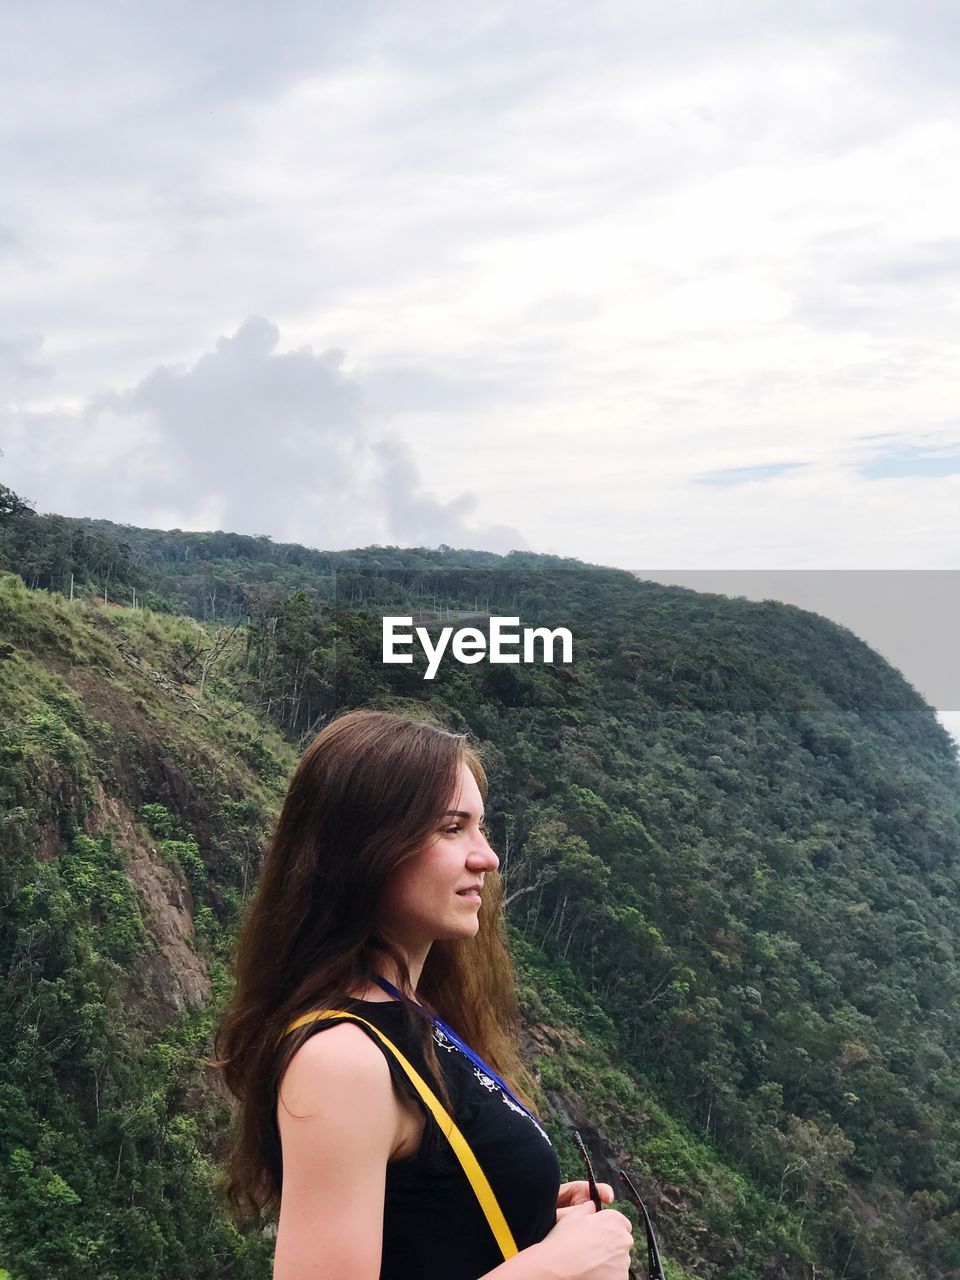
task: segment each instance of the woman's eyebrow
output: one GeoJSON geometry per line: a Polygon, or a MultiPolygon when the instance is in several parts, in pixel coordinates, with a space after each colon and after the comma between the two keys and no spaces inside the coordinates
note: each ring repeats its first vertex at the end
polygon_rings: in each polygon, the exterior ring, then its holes
{"type": "MultiPolygon", "coordinates": [[[[441,817],[452,816],[469,820],[473,816],[470,811],[450,810],[446,810],[441,813],[441,817]]],[[[480,820],[482,821],[484,816],[481,811],[480,820]]]]}

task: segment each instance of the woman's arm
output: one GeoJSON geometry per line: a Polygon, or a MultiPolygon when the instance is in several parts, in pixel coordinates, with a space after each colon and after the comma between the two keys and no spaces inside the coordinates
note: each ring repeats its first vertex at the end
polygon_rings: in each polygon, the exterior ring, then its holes
{"type": "Polygon", "coordinates": [[[310,1038],[293,1056],[280,1083],[277,1111],[283,1157],[283,1182],[273,1275],[274,1280],[378,1280],[381,1264],[386,1163],[398,1141],[401,1113],[384,1055],[359,1027],[342,1023],[310,1038]]]}
{"type": "MultiPolygon", "coordinates": [[[[283,1158],[283,1183],[272,1280],[380,1280],[386,1165],[402,1138],[403,1115],[384,1055],[359,1027],[342,1023],[310,1038],[293,1056],[279,1085],[277,1111],[283,1158]]],[[[593,1205],[572,1203],[549,1236],[486,1273],[480,1280],[625,1280],[631,1229],[629,1221],[613,1210],[588,1221],[593,1205]]]]}

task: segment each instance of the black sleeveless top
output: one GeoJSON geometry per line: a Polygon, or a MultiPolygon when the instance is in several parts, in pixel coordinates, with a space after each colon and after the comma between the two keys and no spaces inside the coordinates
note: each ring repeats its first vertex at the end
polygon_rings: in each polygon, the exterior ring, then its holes
{"type": "MultiPolygon", "coordinates": [[[[476,1280],[504,1260],[465,1173],[449,1143],[402,1067],[373,1031],[353,1021],[380,1048],[399,1087],[413,1097],[426,1118],[422,1142],[415,1156],[388,1162],[386,1172],[381,1280],[476,1280]]],[[[520,1250],[542,1240],[556,1224],[556,1201],[561,1179],[559,1160],[543,1127],[519,1108],[488,1075],[479,1069],[439,1028],[433,1028],[435,1050],[453,1106],[453,1118],[483,1169],[520,1250]]],[[[419,1047],[407,1029],[400,1001],[366,1001],[351,998],[341,1001],[342,1008],[355,1013],[381,1030],[430,1084],[432,1077],[419,1047]]],[[[351,1019],[317,1020],[312,1034],[351,1019]]]]}

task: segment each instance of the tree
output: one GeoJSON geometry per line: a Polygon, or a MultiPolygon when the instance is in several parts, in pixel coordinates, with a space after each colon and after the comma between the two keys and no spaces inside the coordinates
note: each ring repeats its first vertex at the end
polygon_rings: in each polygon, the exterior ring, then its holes
{"type": "Polygon", "coordinates": [[[32,510],[29,503],[19,497],[15,492],[5,485],[0,484],[0,525],[3,525],[32,510]]]}

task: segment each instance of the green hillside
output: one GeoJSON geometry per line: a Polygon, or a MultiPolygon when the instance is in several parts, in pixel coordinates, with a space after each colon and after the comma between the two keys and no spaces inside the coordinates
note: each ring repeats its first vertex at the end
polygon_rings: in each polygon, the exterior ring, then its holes
{"type": "Polygon", "coordinates": [[[230,942],[275,808],[301,743],[338,707],[426,701],[482,742],[527,1025],[524,1040],[567,1177],[580,1176],[567,1125],[581,1128],[608,1182],[619,1158],[635,1170],[658,1229],[671,1280],[884,1280],[960,1276],[960,1084],[956,1073],[960,927],[960,778],[953,744],[915,690],[852,634],[807,612],[640,583],[627,574],[544,557],[386,548],[323,554],[225,534],[167,534],[4,511],[0,503],[0,556],[22,575],[0,577],[0,960],[6,981],[0,1026],[8,1051],[0,1081],[0,1262],[14,1278],[269,1277],[270,1223],[229,1226],[213,1190],[230,1111],[214,1073],[198,1066],[229,979],[230,942]],[[389,668],[380,663],[380,614],[406,611],[436,625],[514,614],[526,625],[570,626],[576,641],[572,666],[442,665],[435,681],[423,681],[424,662],[389,668]]]}

